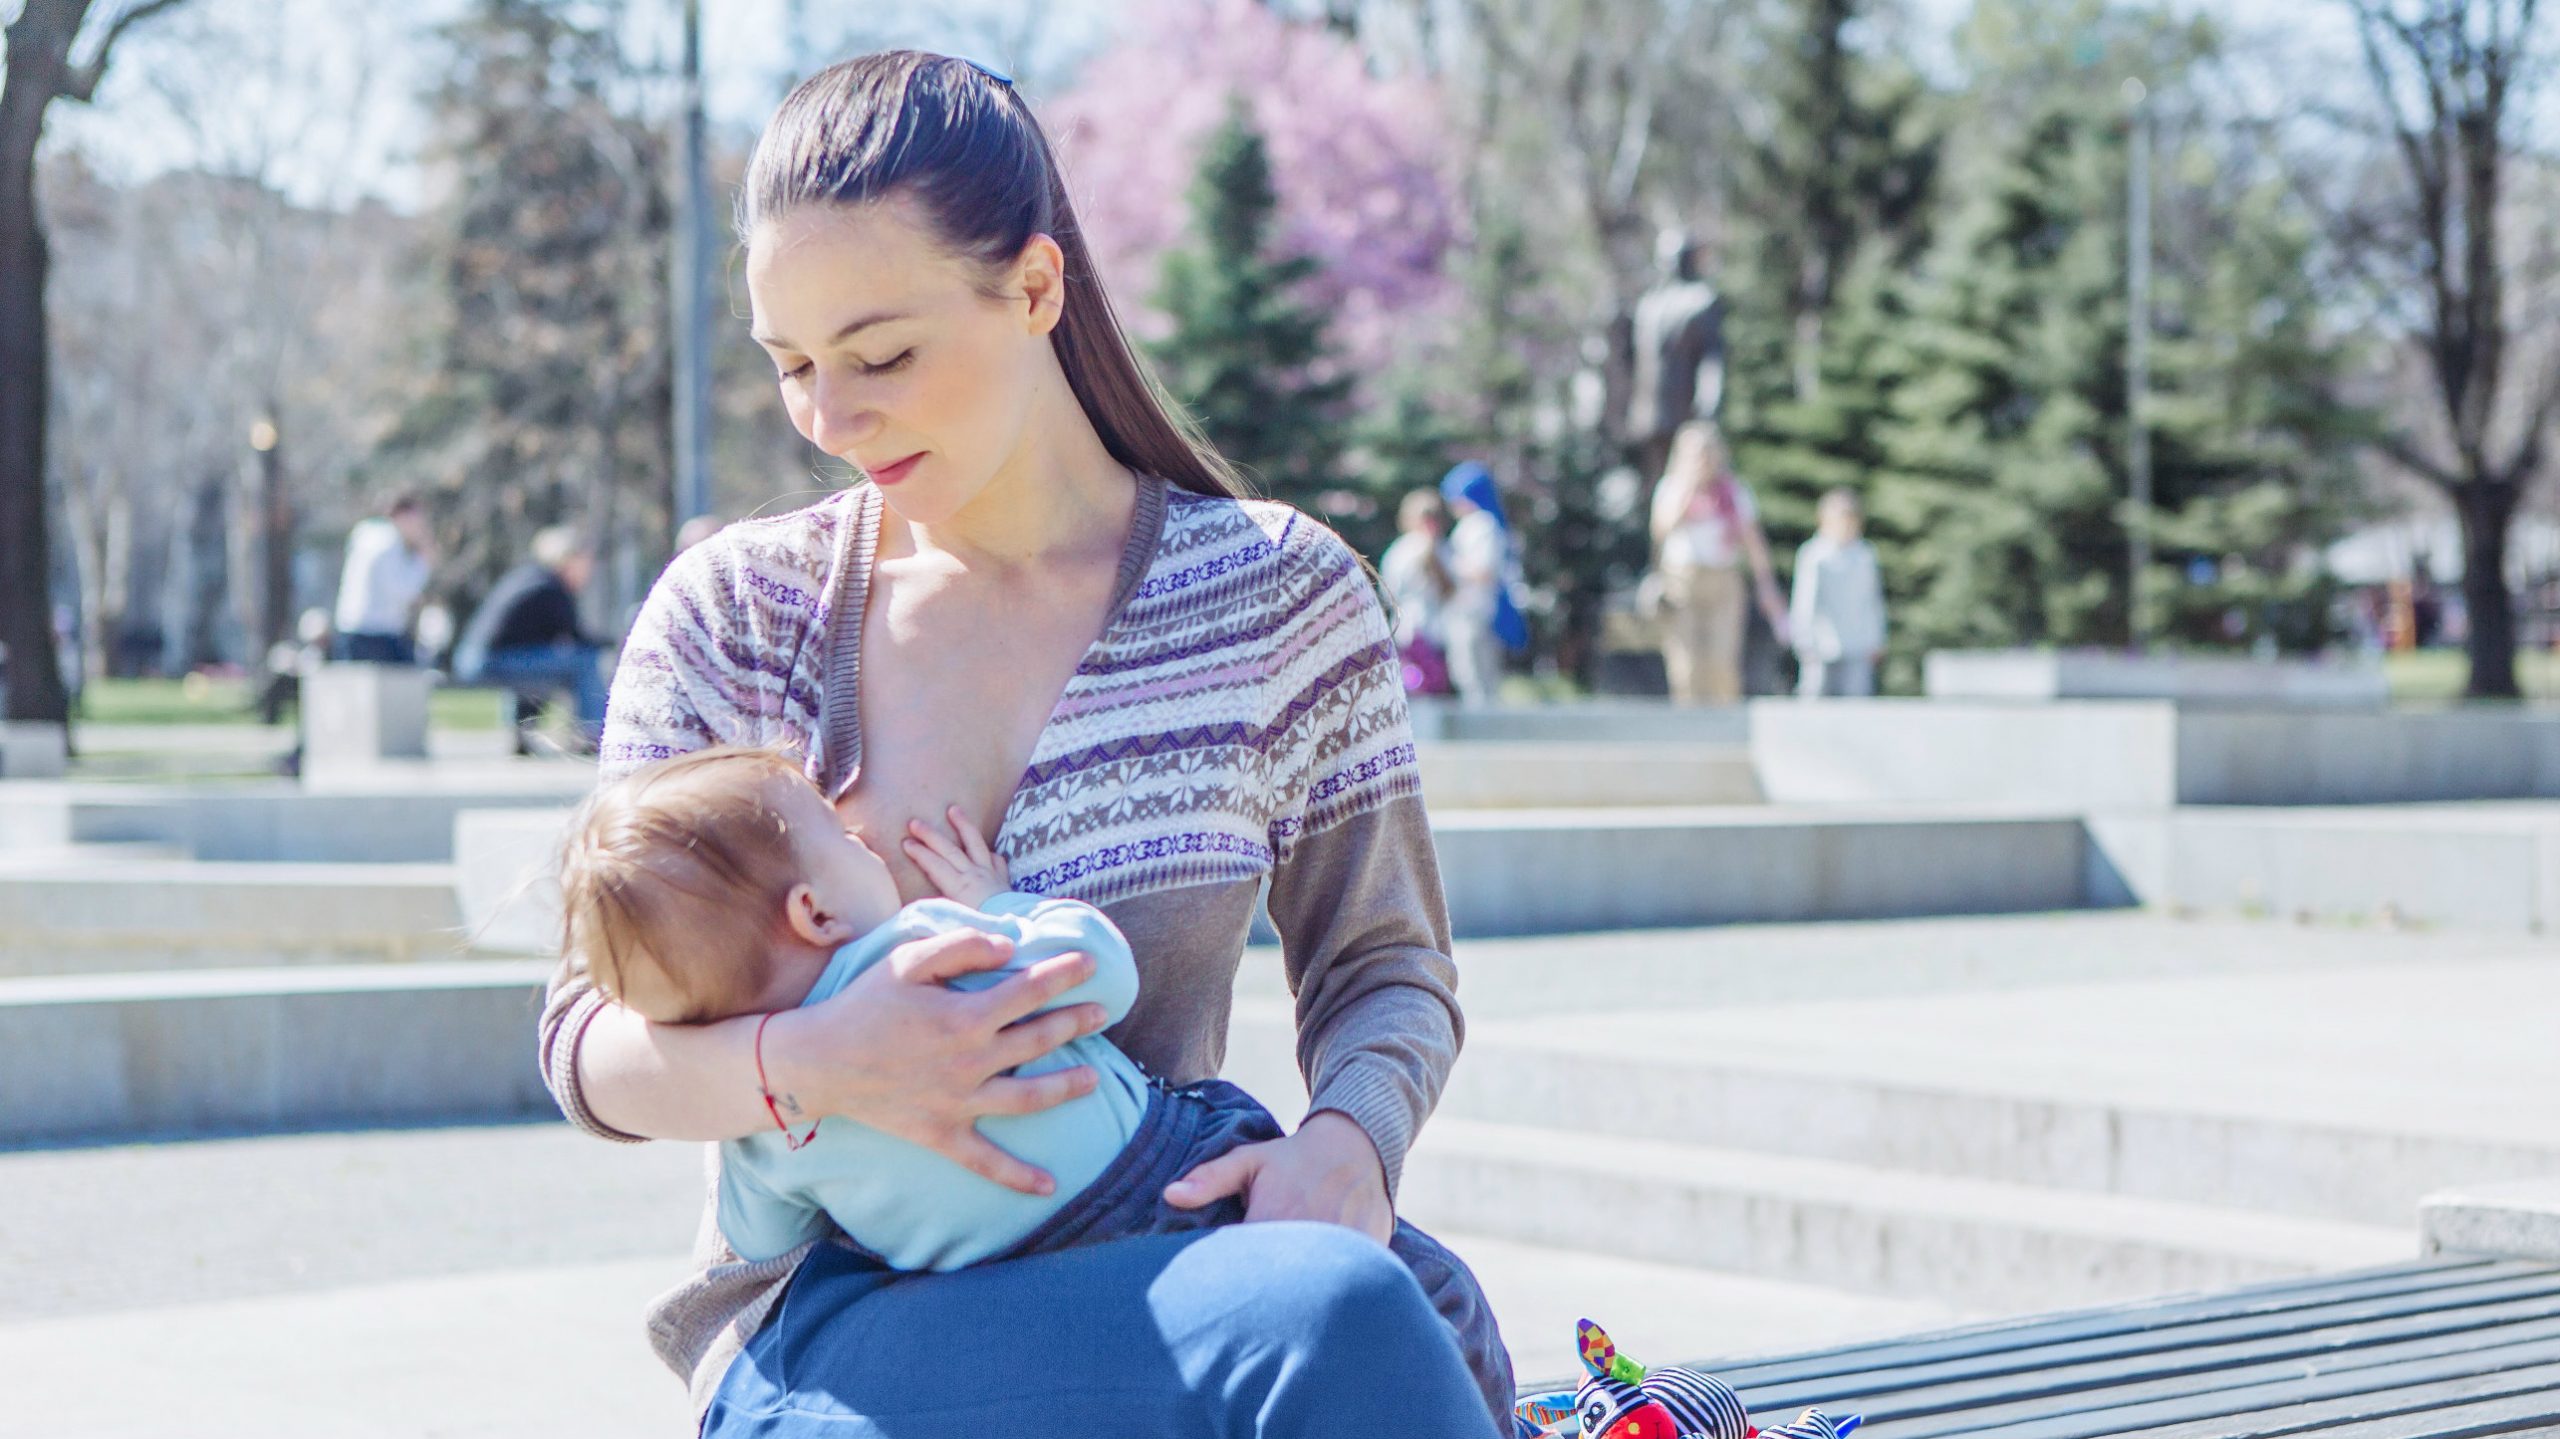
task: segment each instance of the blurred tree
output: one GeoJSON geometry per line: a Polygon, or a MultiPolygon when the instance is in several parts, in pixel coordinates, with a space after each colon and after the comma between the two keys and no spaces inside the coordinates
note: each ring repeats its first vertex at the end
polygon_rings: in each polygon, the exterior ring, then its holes
{"type": "Polygon", "coordinates": [[[2462,533],[2470,698],[2516,698],[2515,621],[2505,573],[2509,530],[2527,487],[2543,467],[2553,426],[2560,423],[2560,339],[2514,303],[2533,287],[2526,273],[2532,251],[2543,250],[2543,284],[2550,283],[2547,225],[2517,222],[2515,173],[2530,152],[2528,134],[2552,59],[2537,0],[2343,0],[2355,23],[2373,104],[2383,123],[2388,180],[2363,186],[2339,206],[2338,229],[2403,320],[2431,381],[2419,429],[2384,434],[2378,445],[2397,464],[2441,489],[2452,502],[2462,533]],[[2541,339],[2540,364],[2532,363],[2532,338],[2541,339]]]}
{"type": "Polygon", "coordinates": [[[36,191],[36,158],[47,109],[58,99],[92,100],[117,42],[132,26],[184,0],[144,0],[116,8],[82,59],[73,56],[92,7],[91,0],[27,0],[5,28],[5,68],[0,70],[0,647],[9,656],[0,719],[67,722],[69,707],[54,636],[47,450],[50,358],[45,299],[48,253],[36,191]]]}
{"type": "Polygon", "coordinates": [[[670,222],[663,137],[639,114],[633,92],[639,71],[613,25],[588,22],[565,0],[478,0],[438,32],[453,56],[425,97],[437,135],[430,157],[451,176],[437,257],[449,295],[441,364],[386,447],[394,458],[448,478],[438,523],[453,545],[440,585],[468,601],[521,555],[533,529],[562,522],[578,525],[605,560],[590,619],[608,625],[632,602],[667,546],[671,451],[666,280],[670,222]]]}
{"type": "MultiPolygon", "coordinates": [[[[1159,0],[1139,9],[1120,40],[1097,56],[1042,115],[1056,139],[1097,264],[1125,295],[1143,298],[1162,258],[1186,233],[1185,185],[1235,104],[1245,105],[1268,158],[1276,200],[1270,227],[1275,250],[1316,260],[1303,296],[1330,319],[1332,345],[1359,382],[1396,372],[1446,312],[1450,298],[1444,263],[1464,224],[1452,183],[1449,137],[1434,86],[1374,71],[1350,42],[1312,18],[1292,20],[1241,0],[1159,0]]],[[[1139,304],[1126,316],[1142,335],[1162,334],[1164,317],[1139,304]]]]}
{"type": "MultiPolygon", "coordinates": [[[[2325,598],[2303,560],[2339,528],[2362,416],[2333,397],[2346,356],[2303,269],[2308,219],[2277,185],[2248,179],[2247,155],[2206,151],[2211,127],[2195,125],[2181,169],[2183,196],[2160,252],[2153,318],[2160,337],[2148,410],[2153,449],[2154,507],[2137,516],[2126,501],[2125,120],[2107,85],[2052,83],[2053,73],[2098,68],[2091,41],[2109,15],[2092,0],[2075,17],[2006,0],[1984,0],[1969,38],[1979,73],[1966,103],[1987,143],[1965,157],[1955,204],[1914,276],[1872,291],[1879,315],[1853,326],[1862,347],[1855,369],[1886,390],[1871,499],[1897,619],[1896,651],[1906,662],[1934,647],[2121,644],[2133,633],[2125,555],[2129,526],[2147,523],[2157,546],[2147,628],[2175,641],[2226,645],[2267,636],[2300,646],[2325,640],[2325,598]]],[[[2118,58],[2099,74],[2144,73],[2161,96],[2210,50],[2210,34],[2135,17],[2117,20],[2118,58]]]]}
{"type": "Polygon", "coordinates": [[[1192,223],[1188,243],[1165,257],[1156,301],[1173,328],[1151,351],[1169,389],[1188,408],[1216,448],[1250,473],[1264,492],[1340,524],[1357,547],[1375,554],[1392,528],[1376,480],[1353,481],[1342,466],[1350,378],[1330,361],[1325,316],[1303,294],[1320,267],[1310,256],[1277,254],[1272,238],[1275,197],[1266,148],[1240,101],[1206,147],[1190,196],[1192,223]]]}

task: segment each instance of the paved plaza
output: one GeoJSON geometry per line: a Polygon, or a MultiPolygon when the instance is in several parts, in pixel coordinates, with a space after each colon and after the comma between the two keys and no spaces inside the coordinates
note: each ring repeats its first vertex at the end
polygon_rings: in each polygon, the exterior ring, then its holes
{"type": "MultiPolygon", "coordinates": [[[[2512,1096],[2560,1093],[2549,1015],[2560,1005],[2560,949],[2537,937],[2168,919],[2136,912],[1713,928],[1461,943],[1470,1049],[1411,1164],[1408,1213],[1450,1237],[1483,1274],[1526,1380],[1570,1372],[1572,1320],[1591,1314],[1644,1356],[1731,1357],[2012,1311],[1962,1283],[1934,1292],[1905,1269],[1860,1270],[1800,1249],[1682,1263],[1632,1210],[1623,1233],[1554,1233],[1540,1186],[1574,1182],[1570,1154],[1537,1173],[1506,1163],[1507,1144],[1580,1138],[1625,1186],[1656,1186],[1684,1225],[1746,1235],[1768,1213],[1806,1233],[1833,1222],[1832,1190],[1858,1191],[1872,1241],[1955,1232],[1983,1265],[2022,1267],[2060,1303],[2162,1272],[2310,1272],[2414,1254],[2417,1228],[2392,1192],[2357,1198],[2248,1191],[2258,1151],[2493,1156],[2560,1169],[2560,1119],[2512,1096]],[[2004,1105],[2005,1124],[2047,1124],[2038,1142],[2013,1146],[1939,1154],[1909,1125],[1888,1151],[1850,1116],[1930,1105],[2004,1105]],[[2097,1158],[2085,1173],[2068,1164],[2085,1116],[2129,1142],[2192,1146],[2186,1191],[2149,1194],[2097,1158]],[[1621,1086],[1641,1072],[1691,1098],[1677,1126],[1621,1086]],[[2038,1275],[2033,1256],[2102,1254],[2117,1267],[2038,1275]],[[1752,1096],[1783,1101],[1788,1134],[1750,1118],[1752,1096]],[[2108,1248],[2066,1242],[2079,1231],[2111,1233],[2108,1248]]],[[[75,1439],[112,1435],[680,1435],[682,1395],[641,1342],[639,1309],[683,1272],[704,1178],[698,1147],[602,1145],[554,1123],[261,1136],[0,1152],[0,1350],[13,1377],[0,1433],[75,1439]]],[[[1276,954],[1247,955],[1229,1072],[1285,1110],[1294,1085],[1276,954]]]]}

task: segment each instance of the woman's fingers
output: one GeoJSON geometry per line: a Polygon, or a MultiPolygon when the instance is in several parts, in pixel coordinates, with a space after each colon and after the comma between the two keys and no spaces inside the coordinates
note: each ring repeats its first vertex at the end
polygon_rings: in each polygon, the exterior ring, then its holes
{"type": "Polygon", "coordinates": [[[1055,1181],[1049,1174],[1008,1153],[988,1140],[973,1127],[964,1126],[945,1142],[932,1145],[935,1149],[975,1173],[1005,1187],[1033,1196],[1047,1196],[1055,1192],[1055,1181]]]}
{"type": "Polygon", "coordinates": [[[1106,1021],[1106,1013],[1099,1004],[1079,1004],[1053,1010],[1005,1027],[997,1036],[992,1054],[999,1071],[1009,1070],[1047,1054],[1079,1036],[1098,1031],[1106,1021]]]}
{"type": "MultiPolygon", "coordinates": [[[[912,941],[893,948],[886,965],[903,982],[938,984],[964,974],[1001,968],[1013,955],[1013,942],[1007,938],[974,930],[961,930],[912,941]]],[[[1058,994],[1081,980],[1081,975],[1058,986],[1058,994]]],[[[996,986],[992,992],[1001,992],[1012,987],[1011,982],[996,986]]],[[[1034,965],[1025,974],[1037,972],[1042,966],[1034,965]]]]}
{"type": "Polygon", "coordinates": [[[1229,1196],[1250,1194],[1252,1180],[1264,1161],[1264,1145],[1256,1144],[1232,1150],[1198,1166],[1166,1187],[1163,1193],[1164,1200],[1177,1208],[1194,1209],[1229,1196]]]}
{"type": "Polygon", "coordinates": [[[1091,956],[1079,951],[1056,956],[1030,964],[1017,974],[980,992],[974,999],[995,1027],[1009,1026],[1054,1004],[1062,995],[1092,977],[1096,969],[1091,956]]]}
{"type": "Polygon", "coordinates": [[[1016,1116],[1044,1111],[1093,1092],[1098,1080],[1091,1066],[1080,1066],[1030,1077],[1000,1076],[989,1080],[979,1089],[975,1104],[980,1115],[1016,1116]]]}

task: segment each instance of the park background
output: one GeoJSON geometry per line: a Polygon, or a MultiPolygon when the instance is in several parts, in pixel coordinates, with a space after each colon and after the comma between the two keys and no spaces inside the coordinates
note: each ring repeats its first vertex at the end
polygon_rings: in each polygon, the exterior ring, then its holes
{"type": "MultiPolygon", "coordinates": [[[[1008,70],[1054,127],[1117,301],[1223,449],[1374,556],[1393,500],[1463,457],[1489,462],[1525,532],[1534,641],[1500,707],[1414,706],[1415,748],[1468,1008],[1468,1050],[1408,1163],[1398,1203],[1480,1272],[1526,1379],[1573,1374],[1575,1317],[1599,1317],[1636,1357],[1710,1362],[1781,1419],[1808,1400],[1864,1410],[1874,1439],[1971,1432],[2210,1435],[2323,1425],[2331,1436],[2548,1432],[2560,1415],[2560,712],[2547,705],[2560,542],[2546,470],[2560,378],[2559,22],[2532,0],[1910,0],[1193,0],[873,6],[726,0],[701,5],[706,325],[679,326],[688,104],[680,1],[0,0],[0,638],[13,656],[0,774],[0,1436],[681,1434],[684,1396],[644,1343],[642,1307],[687,1274],[704,1173],[693,1145],[603,1145],[559,1122],[531,1042],[557,929],[541,877],[593,764],[515,751],[498,698],[391,666],[316,664],[278,643],[331,593],[347,528],[396,489],[430,496],[441,607],[464,614],[544,524],[576,526],[604,557],[585,622],[611,636],[657,572],[693,494],[730,517],[800,504],[854,478],[793,436],[746,330],[724,199],[759,123],[793,80],[846,52],[911,42],[1008,70]],[[1896,621],[1888,698],[1679,708],[1637,695],[1647,469],[1630,414],[1634,327],[1668,231],[1700,242],[1726,306],[1725,420],[1783,566],[1829,485],[1865,495],[1896,621]],[[1922,694],[1926,656],[1979,649],[2022,691],[1922,694]],[[309,699],[296,726],[253,724],[251,701],[288,664],[309,699]],[[676,403],[692,332],[704,337],[708,424],[676,403]]],[[[1288,1117],[1303,1100],[1281,957],[1265,935],[1238,976],[1226,1073],[1288,1117]]]]}
{"type": "MultiPolygon", "coordinates": [[[[1611,685],[1604,650],[1643,648],[1619,620],[1646,557],[1640,444],[1629,428],[1634,316],[1667,231],[1693,237],[1725,305],[1725,423],[1785,570],[1825,487],[1865,496],[1895,624],[1886,688],[1914,692],[1929,649],[2092,645],[2319,654],[2393,647],[2403,695],[2516,695],[2560,630],[2560,531],[2542,472],[2560,381],[2560,192],[2551,163],[2550,27],[2510,0],[2423,5],[1811,0],[1448,0],[838,7],[788,0],[713,4],[704,34],[707,489],[681,499],[678,308],[685,98],[679,6],[511,0],[404,7],[185,0],[115,30],[102,6],[72,59],[105,59],[91,98],[51,104],[34,170],[41,216],[8,198],[0,221],[47,235],[50,387],[0,406],[10,452],[9,644],[33,655],[58,635],[60,670],[97,718],[234,712],[302,611],[328,603],[344,534],[382,493],[424,491],[444,550],[436,598],[463,615],[542,524],[573,523],[601,548],[589,628],[616,633],[697,503],[731,517],[802,503],[851,476],[793,436],[751,342],[725,202],[763,113],[827,58],[894,43],[935,46],[1007,68],[1051,122],[1105,275],[1171,388],[1266,491],[1320,513],[1374,558],[1391,534],[1393,500],[1465,457],[1491,462],[1524,531],[1537,693],[1611,685]],[[2131,151],[2148,141],[2148,375],[2130,382],[2131,151]],[[191,697],[113,680],[197,674],[191,697]]],[[[33,673],[11,687],[13,717],[53,718],[70,705],[33,673]]],[[[13,36],[81,9],[29,5],[13,36]]]]}

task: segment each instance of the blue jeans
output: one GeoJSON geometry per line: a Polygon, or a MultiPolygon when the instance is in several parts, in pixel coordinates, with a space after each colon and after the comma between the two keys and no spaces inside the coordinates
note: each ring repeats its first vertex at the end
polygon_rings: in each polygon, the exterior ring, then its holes
{"type": "Polygon", "coordinates": [[[607,688],[598,668],[599,651],[591,646],[564,643],[544,648],[512,648],[492,650],[477,665],[458,676],[464,684],[498,686],[520,691],[566,690],[573,696],[577,723],[581,732],[593,737],[601,728],[606,712],[607,688]]]}
{"type": "Polygon", "coordinates": [[[356,632],[335,635],[331,647],[331,659],[342,662],[364,662],[395,665],[411,665],[415,663],[414,647],[406,635],[356,632]]]}
{"type": "Polygon", "coordinates": [[[1408,1439],[1480,1439],[1512,1433],[1510,1365],[1473,1276],[1433,1240],[1400,1222],[1391,1249],[1338,1226],[1310,1223],[1238,1224],[1240,1205],[1201,1215],[1162,1205],[1161,1186],[1202,1158],[1279,1132],[1243,1092],[1215,1080],[1192,1091],[1155,1095],[1140,1133],[1110,1170],[1007,1257],[947,1274],[900,1274],[846,1244],[820,1244],[799,1267],[770,1319],[728,1368],[705,1418],[703,1439],[978,1439],[990,1435],[1108,1435],[1115,1439],[1281,1439],[1366,1432],[1408,1439]]]}

